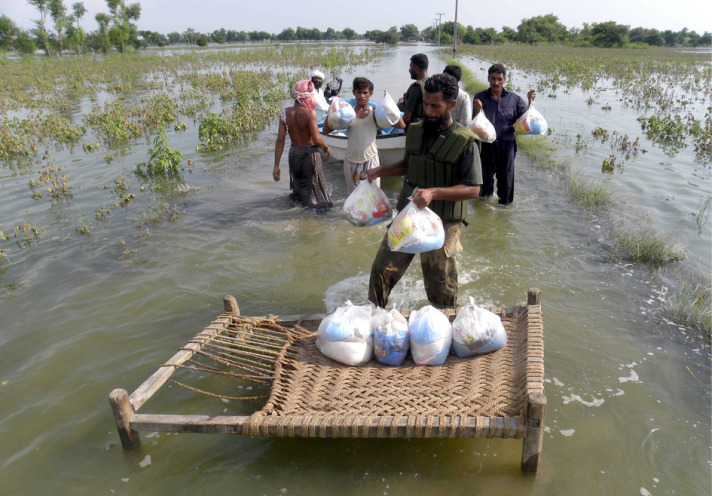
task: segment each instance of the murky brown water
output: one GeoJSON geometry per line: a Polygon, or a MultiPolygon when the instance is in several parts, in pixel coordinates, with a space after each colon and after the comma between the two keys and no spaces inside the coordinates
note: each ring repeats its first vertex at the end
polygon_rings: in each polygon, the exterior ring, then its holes
{"type": "MultiPolygon", "coordinates": [[[[78,190],[69,204],[30,200],[27,177],[0,170],[0,208],[4,229],[22,220],[47,226],[47,235],[35,246],[21,251],[0,269],[0,494],[357,494],[372,494],[703,495],[710,491],[710,392],[708,348],[682,338],[690,331],[679,325],[657,322],[658,299],[670,284],[642,266],[609,260],[605,226],[569,202],[562,174],[532,167],[523,156],[519,157],[515,204],[503,209],[490,202],[473,202],[459,260],[462,297],[473,296],[479,304],[524,304],[528,287],[537,286],[543,291],[548,409],[541,472],[535,479],[519,473],[521,442],[498,440],[322,440],[245,438],[229,436],[144,434],[142,450],[126,454],[120,446],[106,396],[117,386],[131,391],[221,311],[223,294],[236,295],[243,314],[324,312],[346,301],[365,302],[369,268],[385,227],[353,228],[338,210],[322,217],[292,207],[286,197],[288,184],[271,181],[273,128],[248,148],[211,156],[196,155],[197,128],[170,139],[197,166],[184,180],[194,191],[191,195],[163,197],[182,212],[177,221],[136,229],[139,207],[113,210],[110,229],[97,228],[92,236],[67,235],[104,200],[98,186],[110,182],[123,167],[132,185],[140,182],[128,172],[145,159],[147,145],[134,146],[107,166],[102,155],[60,152],[55,157],[78,190]]],[[[698,199],[690,197],[690,185],[709,191],[709,169],[685,161],[685,154],[662,168],[652,150],[613,178],[614,185],[629,194],[629,205],[649,214],[656,226],[687,241],[691,255],[682,268],[710,273],[710,228],[698,235],[689,211],[698,199]]],[[[445,66],[429,48],[402,47],[389,52],[377,65],[357,71],[396,96],[408,86],[407,59],[418,49],[430,52],[432,73],[445,66]]],[[[578,94],[536,101],[553,128],[577,134],[581,122],[596,121],[578,94]]],[[[179,414],[170,407],[239,414],[247,407],[235,403],[195,398],[180,390],[176,399],[143,407],[148,411],[179,414]]],[[[426,302],[416,263],[392,295],[396,305],[413,308],[426,302]]],[[[339,162],[328,161],[324,168],[333,198],[339,207],[347,196],[339,162]]],[[[639,134],[632,109],[619,109],[615,124],[633,136],[639,134]]],[[[593,174],[601,149],[574,160],[593,174]]],[[[476,72],[487,64],[466,59],[464,64],[476,72]]],[[[398,182],[385,185],[394,200],[398,182]]]]}

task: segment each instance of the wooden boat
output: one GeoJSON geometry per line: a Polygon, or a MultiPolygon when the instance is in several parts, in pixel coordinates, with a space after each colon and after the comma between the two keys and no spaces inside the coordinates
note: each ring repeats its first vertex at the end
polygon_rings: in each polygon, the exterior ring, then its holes
{"type": "MultiPolygon", "coordinates": [[[[324,315],[241,317],[235,297],[225,296],[224,312],[163,365],[130,395],[123,389],[112,390],[109,398],[123,448],[139,448],[141,443],[139,432],[224,433],[254,436],[388,438],[490,438],[523,439],[521,469],[534,474],[538,469],[542,448],[545,414],[543,327],[540,290],[529,289],[527,306],[489,308],[501,317],[507,333],[507,347],[493,353],[464,359],[451,355],[442,366],[416,366],[409,357],[401,367],[390,367],[371,361],[361,367],[349,367],[333,361],[320,353],[315,346],[315,331],[324,315]],[[269,392],[266,403],[254,412],[250,406],[256,397],[230,398],[248,400],[249,415],[194,415],[138,413],[139,409],[168,381],[214,397],[225,397],[179,382],[187,374],[197,377],[196,384],[210,373],[220,374],[219,379],[265,382],[269,392]],[[244,375],[228,371],[236,368],[243,370],[244,375]]],[[[454,318],[455,310],[443,311],[450,319],[454,318]]]]}
{"type": "MultiPolygon", "coordinates": [[[[376,141],[379,157],[380,165],[390,165],[395,163],[404,158],[405,146],[405,134],[401,132],[394,134],[386,134],[377,136],[376,141]]],[[[332,153],[331,157],[342,162],[346,153],[347,137],[345,133],[337,131],[327,135],[322,134],[322,138],[330,148],[332,153]]]]}

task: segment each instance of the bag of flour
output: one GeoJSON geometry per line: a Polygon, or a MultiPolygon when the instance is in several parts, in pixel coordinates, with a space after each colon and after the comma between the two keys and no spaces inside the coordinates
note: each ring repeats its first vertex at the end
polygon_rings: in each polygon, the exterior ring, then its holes
{"type": "Polygon", "coordinates": [[[330,128],[334,130],[340,130],[349,128],[356,117],[354,108],[347,102],[338,97],[334,97],[330,105],[327,117],[327,121],[330,128]]]}
{"type": "Polygon", "coordinates": [[[445,238],[444,229],[441,218],[427,207],[420,209],[411,200],[406,207],[397,215],[388,230],[388,245],[392,251],[408,253],[418,253],[430,251],[441,248],[445,238]]]}
{"type": "Polygon", "coordinates": [[[452,345],[455,352],[460,358],[483,354],[502,349],[507,345],[507,334],[500,317],[486,309],[475,305],[474,299],[470,296],[470,303],[460,309],[452,324],[453,334],[453,341],[452,345]]]}
{"type": "Polygon", "coordinates": [[[407,355],[409,347],[409,326],[408,322],[402,314],[397,310],[393,309],[389,311],[379,307],[376,310],[372,320],[372,325],[374,333],[374,354],[379,362],[387,365],[398,366],[402,364],[407,355]]]}
{"type": "Polygon", "coordinates": [[[325,317],[320,324],[317,333],[316,344],[321,353],[334,360],[351,366],[364,364],[373,356],[373,334],[371,321],[373,310],[373,305],[354,306],[349,300],[343,306],[339,307],[331,314],[325,317]]]}
{"type": "Polygon", "coordinates": [[[470,126],[470,128],[473,132],[482,142],[491,143],[496,140],[496,132],[493,125],[491,123],[486,117],[484,111],[480,111],[474,118],[470,126]]]}
{"type": "Polygon", "coordinates": [[[529,134],[535,134],[539,135],[546,134],[548,129],[547,123],[543,116],[535,109],[532,103],[527,110],[513,125],[514,130],[516,135],[529,134]]]}
{"type": "Polygon", "coordinates": [[[392,211],[388,199],[383,191],[373,182],[362,180],[344,202],[343,211],[346,213],[348,221],[357,226],[371,226],[387,220],[392,217],[392,211]]]}
{"type": "Polygon", "coordinates": [[[387,91],[382,101],[376,106],[375,111],[376,122],[379,128],[387,128],[395,125],[400,119],[401,113],[393,99],[387,91]]]}
{"type": "Polygon", "coordinates": [[[447,316],[431,305],[427,305],[419,310],[412,312],[409,321],[411,354],[416,364],[421,365],[439,365],[444,363],[449,352],[452,340],[452,327],[447,316]]]}

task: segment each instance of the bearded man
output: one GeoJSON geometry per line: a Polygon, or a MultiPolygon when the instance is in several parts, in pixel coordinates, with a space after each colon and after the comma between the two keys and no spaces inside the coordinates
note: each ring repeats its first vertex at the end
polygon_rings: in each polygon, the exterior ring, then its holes
{"type": "MultiPolygon", "coordinates": [[[[442,219],[445,232],[445,241],[442,248],[420,254],[421,265],[427,297],[433,306],[441,308],[455,307],[457,303],[458,284],[456,262],[456,254],[462,250],[460,239],[462,225],[465,221],[468,200],[478,197],[482,180],[481,164],[474,133],[454,121],[451,114],[455,106],[458,89],[457,81],[451,75],[437,74],[425,80],[423,102],[425,119],[418,123],[411,123],[406,136],[406,150],[404,160],[392,165],[375,168],[363,172],[360,177],[372,181],[380,177],[395,175],[405,175],[405,181],[396,207],[401,211],[411,199],[419,208],[429,207],[442,219]]],[[[415,255],[390,251],[386,234],[379,248],[371,270],[368,300],[385,309],[390,292],[402,277],[415,255]]]]}
{"type": "Polygon", "coordinates": [[[324,94],[324,90],[323,86],[325,77],[324,73],[318,70],[313,70],[309,75],[314,87],[314,95],[316,102],[316,108],[315,108],[317,119],[317,124],[321,126],[324,123],[329,107],[324,94]]]}

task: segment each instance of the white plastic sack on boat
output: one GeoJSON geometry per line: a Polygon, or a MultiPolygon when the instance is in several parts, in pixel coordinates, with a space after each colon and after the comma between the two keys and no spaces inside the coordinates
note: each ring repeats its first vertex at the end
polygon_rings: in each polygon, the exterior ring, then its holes
{"type": "Polygon", "coordinates": [[[493,125],[491,123],[486,117],[484,111],[480,111],[474,118],[470,126],[470,128],[473,132],[482,142],[491,143],[496,140],[496,132],[493,125]]]}
{"type": "Polygon", "coordinates": [[[331,314],[325,317],[320,324],[317,333],[316,344],[321,353],[332,359],[350,366],[360,365],[370,360],[373,354],[373,334],[371,321],[373,310],[373,305],[355,306],[348,300],[343,306],[339,307],[331,314]]]}
{"type": "Polygon", "coordinates": [[[428,305],[410,314],[409,322],[411,353],[416,364],[421,365],[439,365],[444,363],[449,352],[452,340],[452,327],[447,316],[431,305],[428,305]]]}
{"type": "Polygon", "coordinates": [[[388,92],[385,92],[385,95],[382,101],[376,106],[375,111],[376,122],[379,128],[387,128],[395,125],[400,120],[401,114],[397,105],[388,92]]]}
{"type": "Polygon", "coordinates": [[[411,200],[406,207],[397,215],[388,230],[388,245],[392,251],[408,253],[418,253],[430,251],[441,248],[444,243],[444,229],[441,218],[428,208],[418,208],[411,200]]]}
{"type": "Polygon", "coordinates": [[[536,135],[546,134],[548,127],[547,123],[543,116],[535,109],[532,103],[527,110],[513,125],[514,130],[516,135],[529,134],[538,134],[536,135]]]}
{"type": "Polygon", "coordinates": [[[409,347],[409,326],[408,322],[405,318],[398,310],[394,309],[388,311],[379,307],[376,310],[372,320],[372,325],[374,333],[374,354],[379,362],[387,365],[398,366],[402,364],[407,355],[409,347]]]}
{"type": "Polygon", "coordinates": [[[328,124],[331,129],[336,130],[346,129],[350,127],[356,117],[356,115],[353,107],[347,102],[338,97],[335,97],[330,104],[327,119],[328,124]]]}
{"type": "Polygon", "coordinates": [[[383,191],[373,182],[362,180],[344,202],[343,210],[346,214],[349,221],[356,226],[371,226],[387,220],[392,217],[392,211],[388,199],[383,191]]]}
{"type": "Polygon", "coordinates": [[[500,317],[486,309],[475,305],[474,299],[470,297],[470,303],[460,309],[452,324],[453,330],[453,349],[458,356],[463,358],[487,353],[503,349],[507,343],[507,334],[500,317]]]}

